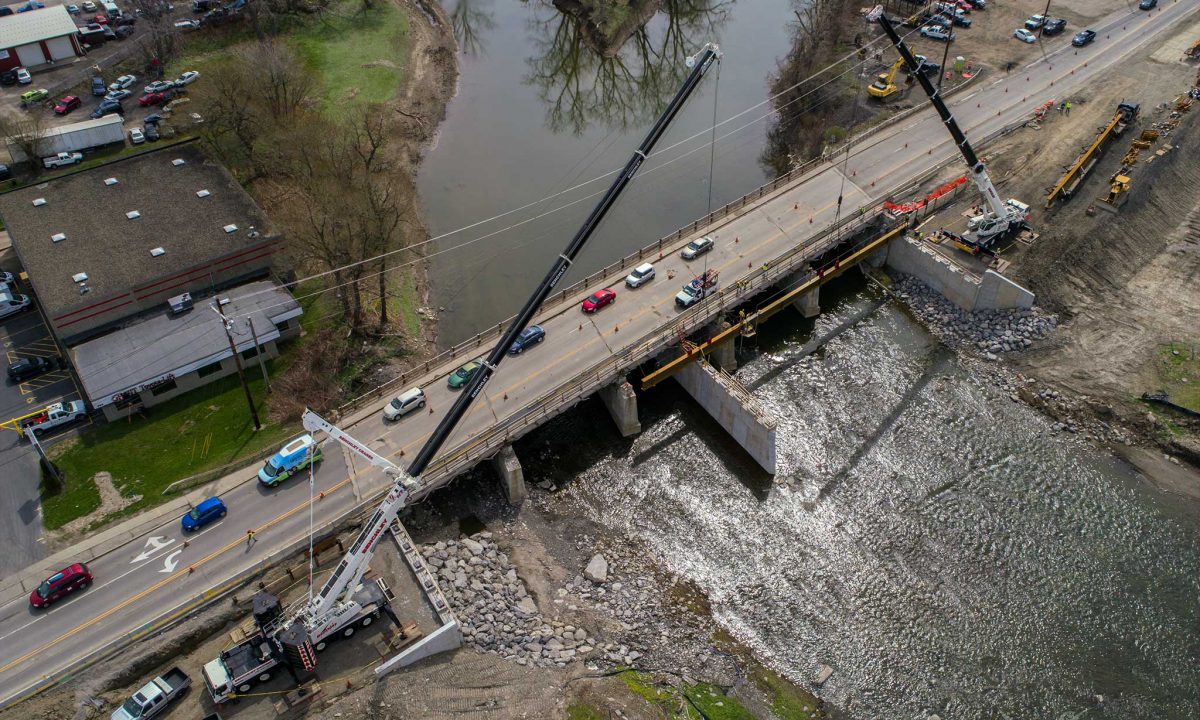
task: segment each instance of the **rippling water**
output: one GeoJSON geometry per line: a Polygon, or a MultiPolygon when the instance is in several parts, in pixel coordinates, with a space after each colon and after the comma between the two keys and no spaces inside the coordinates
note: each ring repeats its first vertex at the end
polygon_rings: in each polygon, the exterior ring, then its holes
{"type": "Polygon", "coordinates": [[[644,432],[632,442],[619,440],[598,403],[563,417],[520,443],[528,480],[572,481],[570,492],[599,521],[646,541],[673,570],[694,580],[710,594],[717,618],[773,665],[803,684],[825,663],[836,671],[820,693],[848,718],[916,718],[935,711],[945,718],[1200,718],[1199,544],[1195,522],[1118,461],[1069,436],[1052,434],[1048,420],[981,383],[903,313],[852,288],[809,327],[788,316],[769,329],[799,328],[781,337],[759,336],[760,348],[736,375],[779,419],[779,472],[775,485],[671,382],[641,399],[644,432]],[[863,317],[814,354],[804,347],[810,339],[859,316],[863,317]],[[574,458],[566,465],[536,461],[554,455],[574,458]],[[592,437],[583,447],[567,438],[592,437]]]}

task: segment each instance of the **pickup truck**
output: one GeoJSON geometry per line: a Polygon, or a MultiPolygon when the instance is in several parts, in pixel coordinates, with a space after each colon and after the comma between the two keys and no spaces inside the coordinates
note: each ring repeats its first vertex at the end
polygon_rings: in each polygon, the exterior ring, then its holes
{"type": "Polygon", "coordinates": [[[691,281],[683,286],[681,291],[676,295],[675,300],[676,305],[681,308],[687,308],[716,292],[718,284],[718,272],[714,269],[710,269],[701,275],[697,276],[691,281]]]}
{"type": "Polygon", "coordinates": [[[48,169],[73,165],[83,160],[83,154],[76,152],[60,152],[53,156],[43,158],[43,166],[48,169]]]}
{"type": "Polygon", "coordinates": [[[41,413],[20,423],[22,428],[31,428],[35,434],[39,435],[51,429],[86,417],[87,413],[83,401],[72,401],[68,403],[59,402],[46,407],[41,413]]]}
{"type": "Polygon", "coordinates": [[[137,691],[111,715],[111,720],[145,720],[158,716],[170,702],[184,693],[191,683],[187,675],[177,667],[173,667],[164,674],[155,678],[137,691]]]}

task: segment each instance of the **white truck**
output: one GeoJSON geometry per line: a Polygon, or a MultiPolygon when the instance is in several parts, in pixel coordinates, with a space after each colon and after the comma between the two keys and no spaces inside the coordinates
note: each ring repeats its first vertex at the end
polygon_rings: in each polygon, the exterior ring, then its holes
{"type": "Polygon", "coordinates": [[[60,152],[55,155],[43,158],[43,166],[48,169],[69,166],[83,161],[83,154],[76,152],[60,152]]]}
{"type": "Polygon", "coordinates": [[[676,295],[675,300],[676,305],[681,308],[687,308],[716,292],[718,284],[718,270],[710,269],[695,278],[683,286],[681,291],[676,295]]]}
{"type": "Polygon", "coordinates": [[[170,702],[181,695],[189,687],[191,682],[187,675],[178,667],[173,667],[161,676],[155,678],[137,691],[111,715],[111,720],[147,720],[159,715],[170,702]]]}
{"type": "Polygon", "coordinates": [[[83,402],[78,400],[66,403],[60,402],[47,406],[41,413],[20,422],[22,429],[30,428],[35,434],[39,435],[53,428],[85,418],[87,414],[86,408],[83,402]]]}

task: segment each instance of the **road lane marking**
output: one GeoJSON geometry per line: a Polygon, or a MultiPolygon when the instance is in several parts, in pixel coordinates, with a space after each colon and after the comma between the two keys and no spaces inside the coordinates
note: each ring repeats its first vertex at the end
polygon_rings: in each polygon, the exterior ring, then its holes
{"type": "Polygon", "coordinates": [[[163,558],[164,562],[164,567],[157,572],[161,573],[173,573],[178,563],[177,557],[183,552],[182,548],[176,550],[163,558]]]}
{"type": "Polygon", "coordinates": [[[130,564],[135,564],[143,561],[149,558],[155,552],[174,543],[174,538],[169,539],[158,536],[152,536],[147,538],[143,548],[149,548],[133,558],[130,564]]]}

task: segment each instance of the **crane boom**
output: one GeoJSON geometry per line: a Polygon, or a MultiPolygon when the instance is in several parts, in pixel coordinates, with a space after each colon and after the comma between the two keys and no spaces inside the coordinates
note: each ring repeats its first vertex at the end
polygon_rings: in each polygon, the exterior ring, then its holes
{"type": "Polygon", "coordinates": [[[979,245],[984,246],[1024,224],[1025,218],[1021,210],[1001,200],[983,162],[979,159],[948,108],[928,77],[919,71],[919,62],[903,41],[885,14],[873,12],[882,28],[926,93],[942,120],[970,170],[969,175],[988,208],[989,213],[971,221],[977,226],[974,231],[979,245]]]}

